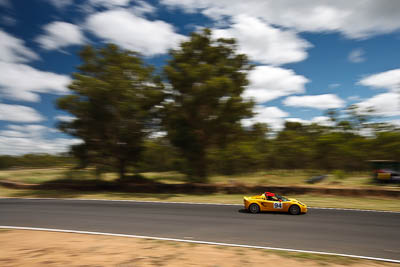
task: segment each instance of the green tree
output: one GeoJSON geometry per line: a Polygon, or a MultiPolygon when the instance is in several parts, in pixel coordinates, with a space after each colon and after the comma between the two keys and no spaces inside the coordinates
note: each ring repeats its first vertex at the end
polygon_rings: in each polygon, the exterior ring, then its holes
{"type": "Polygon", "coordinates": [[[244,129],[241,134],[236,136],[235,140],[222,148],[215,147],[209,151],[210,171],[214,173],[218,173],[228,175],[253,172],[259,170],[266,169],[269,165],[269,142],[267,135],[269,130],[266,124],[261,123],[257,123],[244,129]]]}
{"type": "Polygon", "coordinates": [[[371,155],[369,159],[395,160],[400,161],[400,131],[394,131],[380,132],[378,133],[375,139],[371,140],[371,148],[370,146],[371,155]]]}
{"type": "Polygon", "coordinates": [[[181,171],[182,160],[179,156],[176,148],[170,144],[169,140],[165,137],[161,137],[155,138],[153,137],[146,140],[144,144],[145,148],[142,154],[142,156],[138,167],[141,172],[155,172],[176,171],[181,171]]]}
{"type": "Polygon", "coordinates": [[[207,176],[207,149],[214,146],[226,147],[234,138],[235,134],[241,131],[240,120],[251,116],[253,104],[251,101],[245,101],[241,96],[248,82],[247,73],[252,67],[249,63],[247,57],[242,54],[236,54],[236,45],[234,39],[212,39],[210,30],[206,29],[201,33],[193,33],[188,41],[182,43],[179,49],[170,51],[171,58],[164,69],[165,74],[171,87],[169,91],[169,96],[165,104],[165,110],[164,125],[172,144],[179,148],[187,162],[187,174],[192,180],[205,181],[207,176]]]}
{"type": "Polygon", "coordinates": [[[289,122],[287,121],[283,130],[278,133],[273,143],[274,145],[273,150],[275,161],[276,167],[284,169],[291,169],[300,168],[298,169],[308,168],[310,164],[311,150],[310,144],[311,140],[309,131],[309,127],[305,126],[298,122],[289,122]]]}
{"type": "Polygon", "coordinates": [[[90,46],[85,47],[79,54],[83,63],[78,68],[79,72],[73,74],[73,81],[70,85],[71,94],[58,99],[58,107],[70,113],[77,118],[73,121],[60,123],[59,128],[65,132],[83,140],[83,144],[73,147],[73,153],[81,159],[83,166],[92,164],[99,168],[112,167],[118,170],[120,178],[124,178],[128,165],[137,161],[143,148],[143,139],[151,132],[150,130],[154,125],[158,104],[163,100],[162,86],[159,78],[153,75],[153,68],[145,65],[136,53],[122,50],[113,44],[97,49],[90,46]]]}

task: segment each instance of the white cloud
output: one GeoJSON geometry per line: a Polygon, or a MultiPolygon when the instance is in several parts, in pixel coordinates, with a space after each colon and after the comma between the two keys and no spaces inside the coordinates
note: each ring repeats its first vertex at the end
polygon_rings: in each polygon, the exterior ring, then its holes
{"type": "Polygon", "coordinates": [[[388,89],[394,91],[396,91],[400,90],[400,69],[394,69],[392,70],[391,70],[368,76],[362,79],[358,82],[358,84],[375,88],[383,88],[388,89]]]}
{"type": "Polygon", "coordinates": [[[78,26],[66,22],[56,21],[48,24],[43,27],[44,34],[37,37],[36,40],[41,46],[43,48],[47,50],[53,50],[72,45],[79,45],[84,43],[85,39],[78,26]]]}
{"type": "Polygon", "coordinates": [[[248,1],[238,0],[162,0],[161,2],[170,7],[178,7],[183,9],[187,12],[200,12],[214,19],[219,19],[225,16],[234,16],[242,14],[260,18],[273,25],[277,25],[294,29],[298,31],[317,32],[339,32],[349,38],[363,38],[375,35],[388,33],[396,31],[400,29],[400,1],[396,0],[367,0],[359,1],[337,0],[333,1],[327,0],[278,0],[246,0],[248,1]]]}
{"type": "Polygon", "coordinates": [[[324,126],[333,126],[334,124],[330,119],[329,117],[323,116],[315,116],[317,117],[313,117],[311,120],[307,120],[299,118],[286,118],[285,121],[294,122],[298,122],[302,124],[309,125],[313,123],[318,124],[324,126]]]}
{"type": "Polygon", "coordinates": [[[0,136],[7,137],[25,137],[25,134],[17,131],[11,130],[1,130],[0,132],[0,136]]]}
{"type": "Polygon", "coordinates": [[[316,95],[298,96],[291,96],[286,98],[283,102],[283,104],[287,106],[302,107],[306,107],[319,109],[323,110],[333,108],[340,108],[344,106],[345,102],[337,96],[333,94],[324,94],[320,95],[316,95]]]}
{"type": "Polygon", "coordinates": [[[41,115],[34,109],[30,107],[20,105],[16,105],[4,104],[0,103],[0,121],[24,122],[32,123],[35,122],[39,122],[44,120],[44,117],[41,115]]]}
{"type": "Polygon", "coordinates": [[[59,121],[66,122],[70,122],[76,119],[77,118],[73,116],[61,115],[57,115],[59,116],[55,116],[54,119],[59,121]]]}
{"type": "Polygon", "coordinates": [[[130,8],[131,12],[138,16],[142,16],[145,14],[151,14],[155,13],[157,9],[153,6],[150,4],[146,2],[141,0],[139,0],[135,1],[136,5],[134,7],[130,8]]]}
{"type": "Polygon", "coordinates": [[[234,38],[238,41],[240,54],[241,53],[247,54],[251,60],[256,61],[261,63],[277,65],[302,61],[307,58],[306,49],[312,46],[306,40],[302,39],[292,30],[283,30],[272,26],[264,22],[257,18],[250,17],[246,15],[240,15],[233,18],[233,23],[229,29],[214,29],[213,32],[214,37],[219,38],[234,38]]]}
{"type": "Polygon", "coordinates": [[[348,60],[353,63],[360,63],[365,61],[366,60],[365,56],[365,52],[362,48],[358,48],[351,51],[348,56],[348,60]]]}
{"type": "Polygon", "coordinates": [[[326,116],[317,116],[311,119],[311,123],[315,123],[323,126],[332,126],[334,125],[334,121],[333,123],[330,118],[326,116]]]}
{"type": "Polygon", "coordinates": [[[303,124],[310,124],[310,121],[299,118],[286,118],[285,121],[290,122],[295,122],[303,124]]]}
{"type": "Polygon", "coordinates": [[[13,62],[25,62],[33,60],[39,59],[39,56],[30,49],[26,47],[23,40],[16,38],[5,32],[0,29],[0,61],[13,62]]]}
{"type": "Polygon", "coordinates": [[[71,80],[68,76],[38,70],[23,64],[19,64],[0,62],[0,69],[2,70],[0,73],[0,96],[11,99],[18,100],[35,102],[39,101],[40,97],[37,93],[51,93],[60,94],[68,92],[67,86],[71,80]]]}
{"type": "Polygon", "coordinates": [[[245,126],[249,126],[255,123],[265,123],[269,125],[273,130],[279,130],[283,128],[284,120],[283,118],[289,116],[288,112],[283,111],[277,107],[273,106],[270,107],[258,105],[254,108],[255,115],[253,118],[247,119],[242,120],[242,124],[245,126]]]}
{"type": "Polygon", "coordinates": [[[391,70],[367,76],[360,80],[357,84],[374,88],[381,88],[389,90],[389,92],[376,95],[370,98],[355,104],[359,107],[359,112],[364,113],[369,113],[375,115],[380,116],[395,116],[400,115],[400,68],[391,70]]]}
{"type": "Polygon", "coordinates": [[[354,104],[359,107],[359,111],[362,113],[368,113],[368,110],[372,110],[371,114],[382,116],[395,116],[400,115],[400,94],[392,92],[388,92],[390,93],[385,93],[376,95],[372,97],[361,102],[354,104]]]}
{"type": "Polygon", "coordinates": [[[394,120],[386,121],[386,123],[388,123],[398,128],[400,128],[400,119],[396,119],[398,120],[394,120]]]}
{"type": "Polygon", "coordinates": [[[61,138],[52,138],[48,135],[53,132],[51,128],[46,127],[42,125],[8,125],[6,130],[0,131],[0,154],[13,155],[19,155],[29,153],[48,153],[53,154],[67,151],[71,145],[81,143],[81,140],[77,139],[61,138]]]}
{"type": "Polygon", "coordinates": [[[68,92],[67,86],[71,80],[68,76],[56,74],[51,72],[41,71],[27,65],[20,63],[31,61],[39,58],[39,56],[24,45],[23,41],[8,34],[0,29],[0,97],[16,100],[27,101],[39,101],[39,95],[36,93],[64,93],[68,92]]]}
{"type": "Polygon", "coordinates": [[[130,13],[127,10],[119,9],[101,12],[89,16],[86,24],[88,29],[93,33],[106,41],[115,43],[126,49],[136,51],[148,56],[166,53],[169,49],[177,47],[179,43],[185,39],[185,37],[174,32],[173,26],[163,21],[151,21],[130,13]]]}
{"type": "Polygon", "coordinates": [[[23,137],[34,137],[42,135],[48,128],[48,127],[42,125],[36,124],[32,124],[28,125],[9,125],[6,127],[10,130],[0,131],[0,135],[4,135],[4,133],[10,132],[14,132],[14,136],[23,137]]]}
{"type": "Polygon", "coordinates": [[[303,76],[295,74],[293,70],[270,66],[258,66],[250,72],[248,78],[250,82],[249,87],[244,91],[244,96],[253,98],[258,103],[263,103],[280,97],[298,93],[302,93],[305,92],[305,84],[309,82],[309,80],[303,76]]]}

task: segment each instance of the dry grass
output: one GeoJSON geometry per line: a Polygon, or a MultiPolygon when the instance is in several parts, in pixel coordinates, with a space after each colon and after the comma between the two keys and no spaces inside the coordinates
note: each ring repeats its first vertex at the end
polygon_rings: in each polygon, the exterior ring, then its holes
{"type": "Polygon", "coordinates": [[[39,183],[63,178],[64,174],[67,170],[67,168],[53,168],[49,169],[24,169],[10,170],[6,170],[0,171],[0,179],[26,183],[39,183]]]}
{"type": "MultiPolygon", "coordinates": [[[[0,186],[0,197],[10,197],[27,198],[31,197],[44,198],[72,198],[95,199],[133,200],[148,201],[188,202],[209,203],[238,204],[243,204],[243,195],[235,194],[175,194],[159,193],[155,194],[149,193],[135,193],[113,192],[85,192],[66,190],[38,190],[16,189],[9,189],[0,186]]],[[[397,199],[378,197],[353,197],[322,195],[314,195],[309,194],[305,195],[289,195],[286,197],[295,198],[305,203],[310,207],[339,208],[347,208],[371,210],[400,211],[400,206],[397,199]]]]}
{"type": "MultiPolygon", "coordinates": [[[[61,168],[33,169],[24,169],[6,170],[0,171],[0,179],[24,183],[41,183],[56,180],[63,179],[80,180],[91,179],[95,178],[95,174],[92,169],[84,170],[78,170],[72,169],[68,167],[61,168]]],[[[116,178],[118,175],[111,173],[104,175],[104,179],[108,179],[111,180],[116,178]]]]}
{"type": "Polygon", "coordinates": [[[237,183],[253,185],[278,185],[286,186],[290,185],[301,186],[343,188],[367,188],[376,187],[390,189],[400,189],[400,184],[377,184],[373,181],[371,172],[354,172],[344,173],[336,171],[329,172],[310,170],[271,170],[269,171],[265,171],[242,175],[226,176],[214,176],[210,177],[210,183],[237,183]],[[327,175],[327,177],[321,182],[314,184],[309,184],[305,181],[313,176],[327,175]],[[343,175],[338,175],[339,173],[343,175]]]}
{"type": "MultiPolygon", "coordinates": [[[[209,183],[215,184],[222,183],[238,183],[252,185],[299,185],[333,187],[349,187],[353,188],[368,187],[377,187],[395,189],[399,189],[400,184],[386,184],[378,185],[371,182],[371,174],[368,172],[358,172],[344,173],[338,177],[337,172],[327,173],[322,171],[308,170],[272,170],[240,175],[225,176],[221,175],[214,175],[209,178],[209,183]],[[328,177],[323,181],[314,185],[306,184],[307,178],[328,173],[328,177]]],[[[78,170],[74,170],[69,167],[63,168],[34,169],[6,170],[0,171],[0,179],[4,179],[14,181],[26,183],[39,183],[61,179],[74,179],[78,180],[95,178],[95,174],[93,169],[78,170]]],[[[147,179],[163,183],[171,183],[173,184],[186,182],[186,176],[178,172],[149,172],[140,174],[147,179]]],[[[118,178],[116,173],[105,173],[101,175],[101,180],[112,181],[118,178]]]]}
{"type": "MultiPolygon", "coordinates": [[[[0,186],[0,197],[40,197],[83,198],[114,199],[123,199],[189,202],[214,203],[224,203],[241,204],[243,195],[215,194],[208,195],[184,194],[157,194],[135,193],[113,192],[83,192],[67,190],[46,190],[8,189],[0,186]]],[[[400,206],[397,199],[373,197],[350,197],[319,195],[292,195],[288,197],[297,198],[311,206],[339,208],[350,208],[384,210],[400,211],[400,206]]],[[[305,185],[304,180],[319,173],[301,170],[273,170],[275,171],[262,172],[240,176],[214,176],[210,177],[210,183],[225,183],[259,185],[305,185]]],[[[0,179],[4,179],[26,183],[41,183],[61,179],[82,180],[94,178],[94,171],[90,169],[88,170],[73,170],[70,168],[51,168],[49,169],[28,169],[0,171],[0,179]]],[[[377,187],[377,185],[369,184],[370,178],[369,173],[358,173],[344,174],[340,177],[337,175],[330,175],[324,182],[314,185],[324,187],[354,187],[358,188],[367,187],[377,187]]],[[[181,183],[185,182],[185,175],[175,172],[164,172],[162,173],[142,173],[143,176],[151,180],[164,183],[181,183]]],[[[102,180],[112,181],[118,177],[115,173],[107,173],[102,175],[102,180]]],[[[395,185],[383,185],[379,187],[385,188],[399,189],[399,184],[395,185]]]]}

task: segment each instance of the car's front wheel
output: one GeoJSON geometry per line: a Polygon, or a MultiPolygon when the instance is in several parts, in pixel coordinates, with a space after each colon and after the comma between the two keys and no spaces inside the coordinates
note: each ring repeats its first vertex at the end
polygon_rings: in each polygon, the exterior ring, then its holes
{"type": "Polygon", "coordinates": [[[301,210],[299,206],[297,205],[292,205],[291,207],[290,205],[289,212],[291,215],[297,215],[301,213],[301,210]]]}
{"type": "Polygon", "coordinates": [[[254,203],[249,206],[249,211],[252,213],[258,213],[260,212],[260,208],[259,205],[258,205],[254,203]]]}

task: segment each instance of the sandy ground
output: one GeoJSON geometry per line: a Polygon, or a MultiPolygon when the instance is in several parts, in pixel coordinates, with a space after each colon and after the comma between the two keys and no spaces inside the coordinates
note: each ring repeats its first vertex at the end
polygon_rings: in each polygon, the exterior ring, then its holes
{"type": "Polygon", "coordinates": [[[0,266],[116,266],[120,267],[147,266],[208,266],[212,267],[223,266],[277,266],[281,267],[304,266],[352,266],[356,267],[369,266],[399,266],[394,264],[363,260],[356,260],[348,258],[295,253],[275,252],[264,250],[183,243],[132,238],[86,235],[81,234],[18,230],[6,230],[0,229],[0,266]]]}

